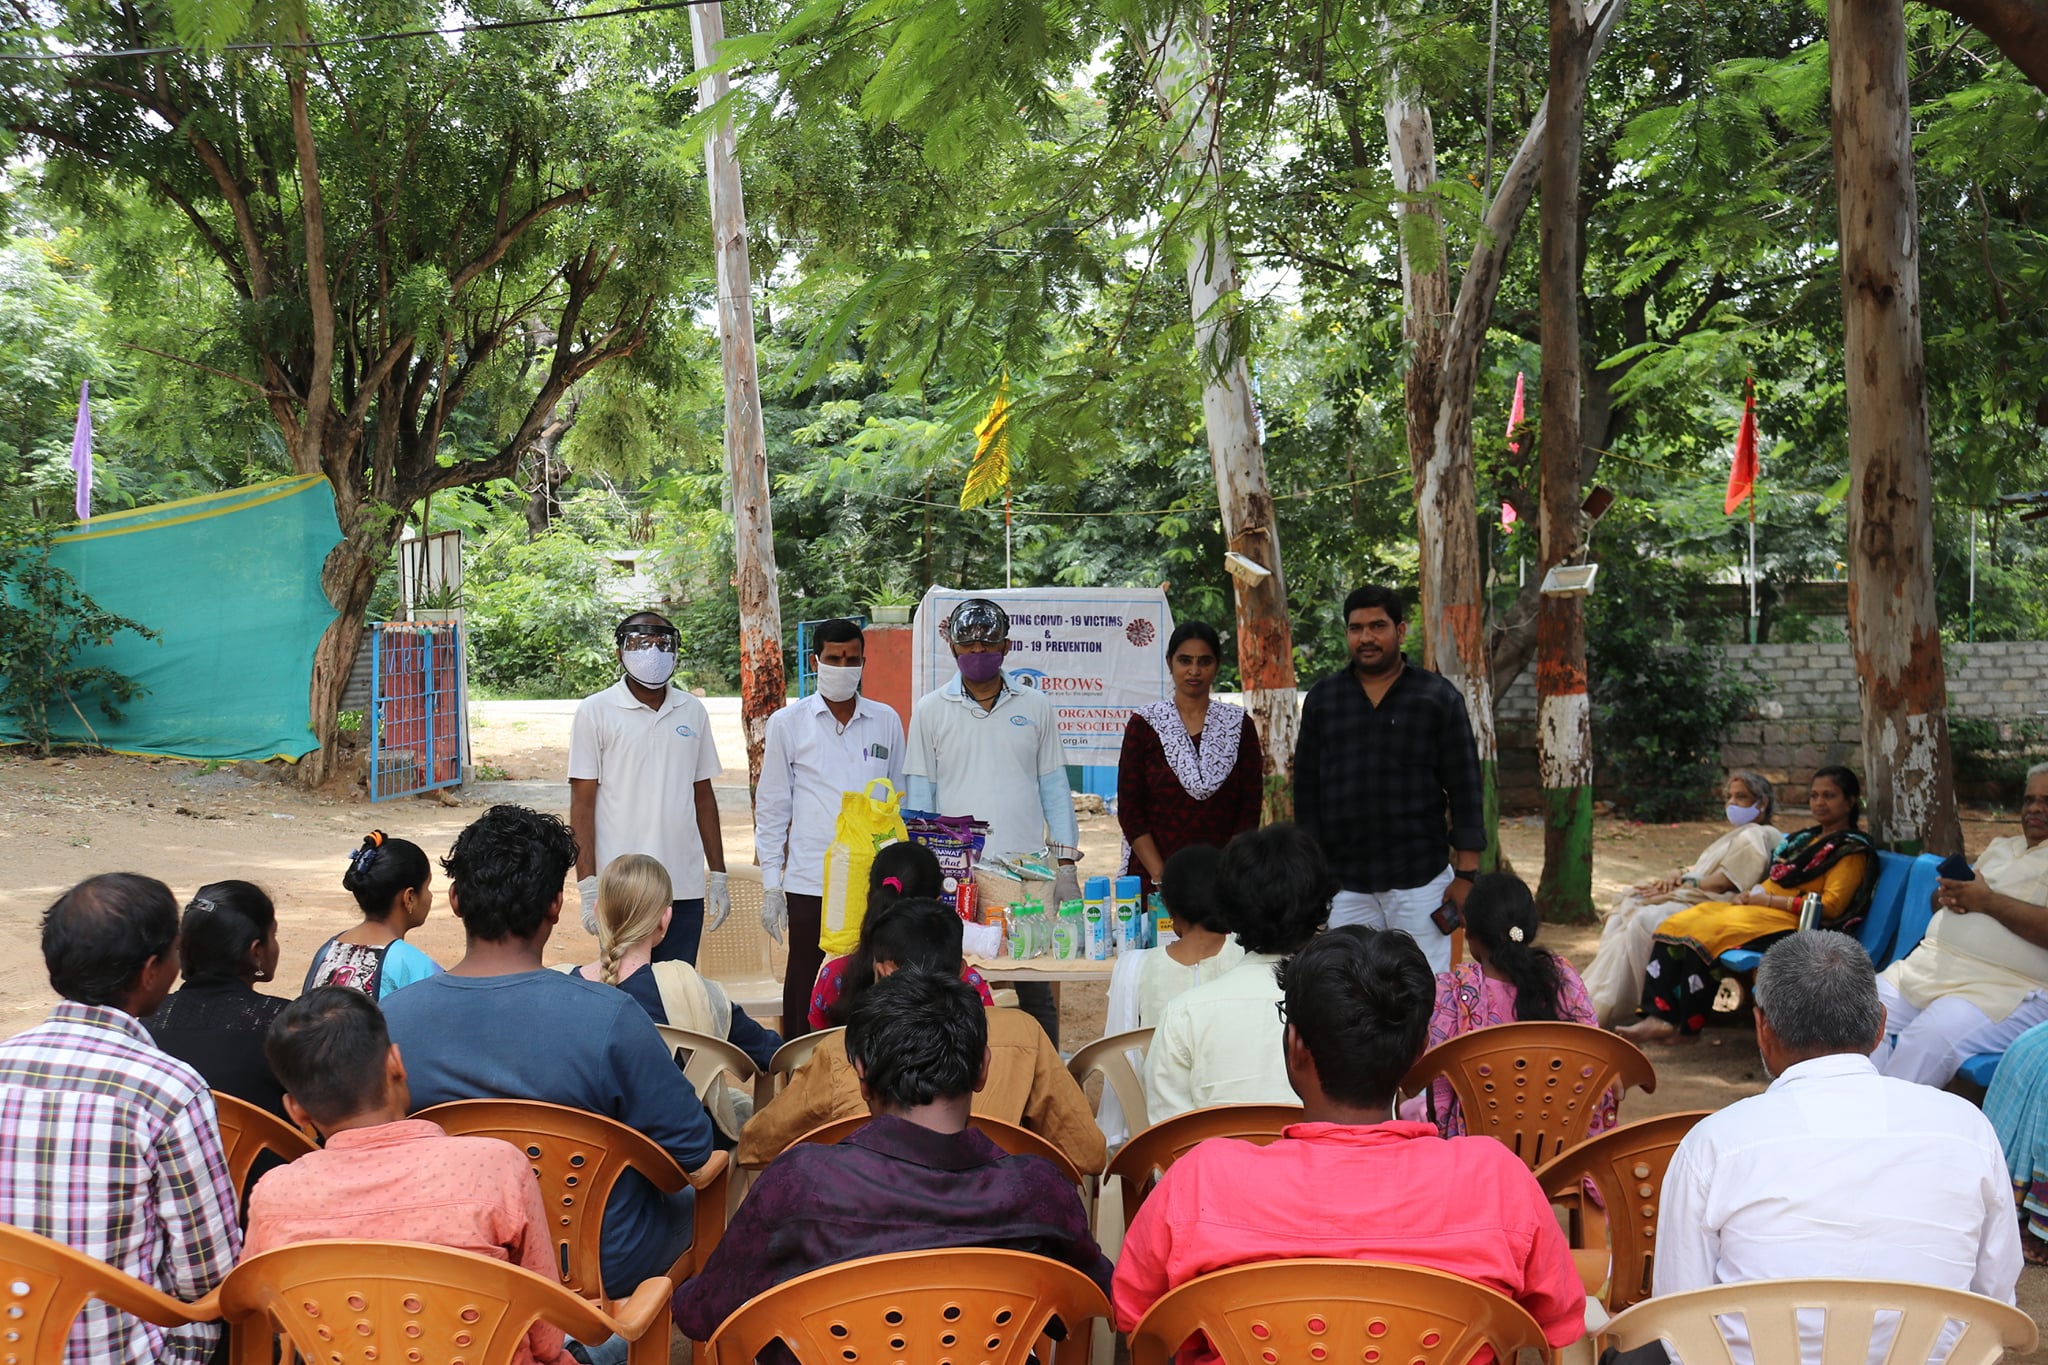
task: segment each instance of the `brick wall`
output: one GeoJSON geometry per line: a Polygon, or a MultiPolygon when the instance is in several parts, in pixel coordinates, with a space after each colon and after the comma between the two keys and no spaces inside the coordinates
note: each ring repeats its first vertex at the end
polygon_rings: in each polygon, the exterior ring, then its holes
{"type": "MultiPolygon", "coordinates": [[[[1721,747],[1723,766],[1757,768],[1777,783],[1805,784],[1815,768],[1840,762],[1863,772],[1859,706],[1852,651],[1848,643],[1723,645],[1721,653],[1765,684],[1755,715],[1732,726],[1721,747]]],[[[1945,658],[1951,715],[2006,722],[2048,719],[2048,641],[1948,645],[1945,658]]],[[[1533,670],[1526,670],[1497,703],[1502,798],[1505,809],[1534,809],[1539,798],[1535,753],[1535,695],[1533,670]]],[[[1594,742],[1597,759],[1600,738],[1596,724],[1594,742]]]]}

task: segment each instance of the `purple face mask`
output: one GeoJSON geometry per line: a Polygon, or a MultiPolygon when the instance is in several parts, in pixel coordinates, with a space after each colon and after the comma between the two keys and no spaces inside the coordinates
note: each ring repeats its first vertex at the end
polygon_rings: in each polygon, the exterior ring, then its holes
{"type": "Polygon", "coordinates": [[[960,653],[956,658],[958,670],[963,679],[970,683],[983,684],[996,679],[1002,670],[1005,655],[993,652],[960,653]]]}

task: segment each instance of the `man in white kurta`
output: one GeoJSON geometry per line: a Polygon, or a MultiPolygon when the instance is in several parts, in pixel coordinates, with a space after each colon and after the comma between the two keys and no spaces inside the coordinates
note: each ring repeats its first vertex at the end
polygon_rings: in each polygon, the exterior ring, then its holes
{"type": "Polygon", "coordinates": [[[1776,1079],[1765,1093],[1739,1101],[1702,1120],[1682,1141],[1667,1172],[1657,1218],[1654,1287],[1658,1296],[1726,1283],[1806,1277],[1900,1280],[1970,1291],[2012,1303],[2022,1258],[2009,1176],[1996,1134],[1981,1112],[1958,1096],[1879,1075],[1866,1054],[1884,1024],[1871,964],[1857,940],[1831,931],[1808,931],[1780,941],[1766,953],[1756,981],[1756,1028],[1764,1065],[1776,1079]]]}
{"type": "Polygon", "coordinates": [[[1879,977],[1878,990],[1889,1015],[1886,1038],[1872,1055],[1883,1074],[1936,1087],[1945,1086],[1969,1056],[2004,1052],[2025,1030],[2048,1020],[2048,763],[2029,772],[2021,814],[2022,834],[1992,841],[1976,863],[1974,880],[1940,880],[1935,898],[1937,907],[1922,943],[1879,977]]]}

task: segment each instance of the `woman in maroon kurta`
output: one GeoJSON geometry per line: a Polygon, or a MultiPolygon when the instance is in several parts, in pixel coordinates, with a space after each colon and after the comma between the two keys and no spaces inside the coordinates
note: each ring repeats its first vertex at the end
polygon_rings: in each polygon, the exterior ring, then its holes
{"type": "Polygon", "coordinates": [[[1155,889],[1166,860],[1185,846],[1206,845],[1221,848],[1235,835],[1258,826],[1263,794],[1262,750],[1255,725],[1241,708],[1210,698],[1220,662],[1220,641],[1215,629],[1199,621],[1179,625],[1168,641],[1169,672],[1175,686],[1172,699],[1141,708],[1127,724],[1119,763],[1117,811],[1125,842],[1121,872],[1139,874],[1144,895],[1155,889]]]}

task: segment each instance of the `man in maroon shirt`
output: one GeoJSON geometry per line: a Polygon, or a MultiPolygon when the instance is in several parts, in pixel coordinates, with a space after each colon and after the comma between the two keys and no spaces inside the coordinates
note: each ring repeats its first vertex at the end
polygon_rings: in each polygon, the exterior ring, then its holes
{"type": "MultiPolygon", "coordinates": [[[[676,1325],[693,1341],[704,1341],[736,1308],[785,1280],[838,1262],[887,1253],[955,1247],[999,1247],[1036,1253],[1075,1266],[1107,1289],[1112,1268],[1092,1237],[1077,1191],[1052,1163],[1038,1156],[1007,1156],[970,1123],[970,1100],[986,1081],[989,1060],[986,1011],[974,990],[955,977],[907,967],[879,980],[863,995],[846,1027],[845,1046],[874,1119],[837,1145],[799,1144],[773,1161],[755,1183],[704,1270],[677,1290],[673,1303],[676,1325]]],[[[790,1360],[779,1348],[763,1355],[790,1360]]]]}
{"type": "MultiPolygon", "coordinates": [[[[1282,1043],[1289,1080],[1304,1104],[1304,1118],[1269,1147],[1223,1138],[1202,1143],[1171,1167],[1142,1206],[1124,1242],[1111,1291],[1119,1329],[1128,1330],[1171,1288],[1216,1269],[1266,1260],[1320,1257],[1384,1261],[1440,1270],[1485,1285],[1519,1302],[1535,1319],[1554,1348],[1583,1337],[1584,1291],[1549,1202],[1519,1158],[1492,1137],[1440,1138],[1434,1125],[1394,1119],[1395,1087],[1424,1049],[1435,984],[1422,952],[1405,932],[1350,926],[1328,931],[1295,953],[1279,969],[1286,1025],[1282,1043]]],[[[1181,1361],[1214,1362],[1214,1355],[1199,1349],[1181,1361]]]]}

